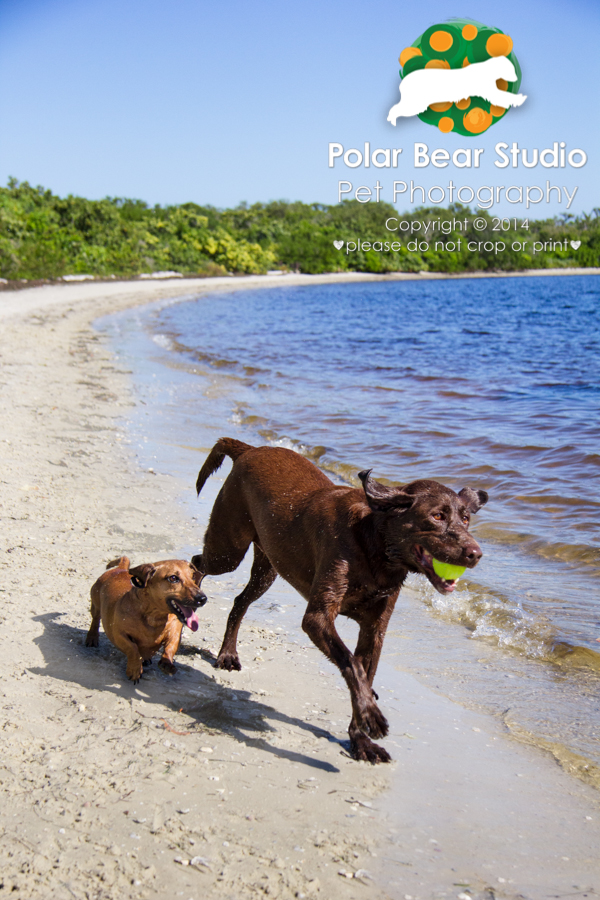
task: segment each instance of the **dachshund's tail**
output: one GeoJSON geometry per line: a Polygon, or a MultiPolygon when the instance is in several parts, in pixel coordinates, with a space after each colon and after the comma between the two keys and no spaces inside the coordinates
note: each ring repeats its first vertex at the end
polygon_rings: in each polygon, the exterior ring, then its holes
{"type": "Polygon", "coordinates": [[[129,570],[130,560],[126,556],[122,556],[107,563],[106,569],[116,568],[129,570]]]}

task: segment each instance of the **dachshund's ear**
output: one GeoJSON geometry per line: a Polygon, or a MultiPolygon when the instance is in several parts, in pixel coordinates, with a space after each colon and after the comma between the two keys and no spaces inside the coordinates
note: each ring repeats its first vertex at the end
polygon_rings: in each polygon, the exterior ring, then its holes
{"type": "Polygon", "coordinates": [[[156,571],[155,567],[150,564],[143,564],[129,570],[132,583],[135,587],[142,589],[146,587],[150,579],[156,571]]]}
{"type": "Polygon", "coordinates": [[[368,504],[373,511],[380,511],[384,512],[393,509],[407,509],[414,503],[414,497],[407,494],[400,488],[389,488],[383,485],[371,478],[370,474],[372,470],[366,470],[358,473],[358,478],[362,481],[365,494],[368,504]]]}
{"type": "MultiPolygon", "coordinates": [[[[200,585],[203,579],[205,573],[200,571],[193,563],[189,563],[192,574],[192,579],[196,585],[200,585]]],[[[194,557],[197,559],[200,557],[194,557]]]]}
{"type": "Polygon", "coordinates": [[[467,486],[459,491],[458,496],[465,504],[471,513],[476,513],[488,502],[488,493],[483,490],[479,490],[475,491],[467,486]]]}

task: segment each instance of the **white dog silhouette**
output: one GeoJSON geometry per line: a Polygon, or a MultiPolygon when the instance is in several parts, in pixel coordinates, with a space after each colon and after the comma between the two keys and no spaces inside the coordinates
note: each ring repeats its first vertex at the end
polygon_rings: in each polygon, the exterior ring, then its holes
{"type": "Polygon", "coordinates": [[[497,88],[496,81],[501,78],[510,82],[517,81],[517,76],[513,63],[504,56],[491,58],[479,63],[474,63],[459,69],[424,68],[413,71],[402,80],[399,88],[401,97],[400,101],[390,109],[387,120],[396,126],[397,117],[410,117],[425,111],[432,104],[458,101],[474,96],[481,97],[492,104],[506,109],[511,106],[520,106],[526,99],[526,95],[510,93],[497,88]]]}

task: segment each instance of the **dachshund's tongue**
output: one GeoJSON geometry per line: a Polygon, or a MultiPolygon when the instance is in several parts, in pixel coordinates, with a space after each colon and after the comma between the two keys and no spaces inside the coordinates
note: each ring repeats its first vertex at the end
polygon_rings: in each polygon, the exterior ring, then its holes
{"type": "Polygon", "coordinates": [[[198,630],[199,626],[199,621],[195,611],[188,607],[180,607],[184,615],[187,627],[194,632],[198,630]]]}

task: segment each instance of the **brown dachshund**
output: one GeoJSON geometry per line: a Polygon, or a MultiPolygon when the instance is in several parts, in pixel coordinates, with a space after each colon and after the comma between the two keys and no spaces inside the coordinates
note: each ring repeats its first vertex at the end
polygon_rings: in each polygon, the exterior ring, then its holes
{"type": "Polygon", "coordinates": [[[239,625],[250,604],[264,593],[279,573],[309,602],[301,626],[318,648],[339,668],[350,690],[353,714],[349,729],[353,757],[374,763],[390,761],[387,751],[369,739],[386,736],[389,725],[378,707],[372,686],[387,627],[402,585],[408,572],[423,573],[441,594],[454,591],[455,581],[440,577],[434,571],[433,560],[473,568],[483,554],[468,530],[471,515],[487,502],[487,492],[463,488],[458,494],[432,479],[416,481],[401,487],[389,488],[371,479],[369,470],[360,473],[362,489],[334,485],[324,473],[301,455],[283,448],[255,447],[224,437],[215,444],[197,478],[197,492],[228,455],[235,463],[214,504],[201,555],[193,556],[192,563],[205,574],[217,575],[237,569],[250,544],[254,542],[254,560],[248,584],[233,603],[217,665],[228,670],[241,668],[236,646],[239,625]],[[339,613],[357,621],[360,631],[354,654],[344,645],[334,626],[339,613]]]}
{"type": "Polygon", "coordinates": [[[199,626],[196,610],[206,603],[206,596],[198,589],[203,575],[185,560],[167,560],[138,566],[130,570],[127,556],[109,563],[106,570],[91,588],[91,609],[92,621],[85,642],[86,646],[98,647],[100,620],[110,641],[127,656],[127,677],[136,684],[143,675],[143,665],[150,665],[153,654],[164,644],[164,651],[158,666],[170,676],[176,671],[173,658],[179,647],[183,623],[195,632],[199,626]]]}

